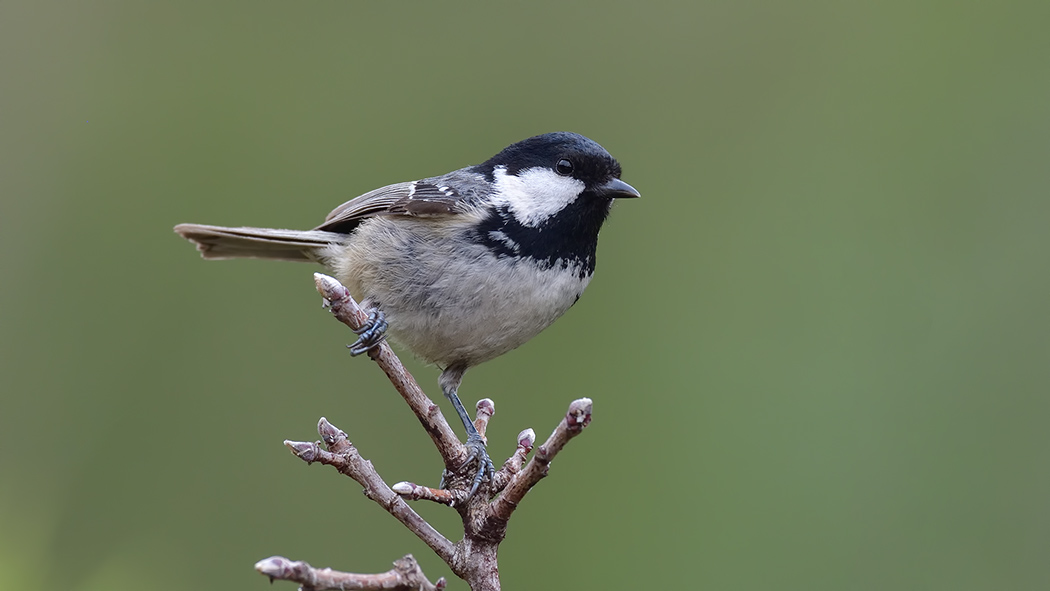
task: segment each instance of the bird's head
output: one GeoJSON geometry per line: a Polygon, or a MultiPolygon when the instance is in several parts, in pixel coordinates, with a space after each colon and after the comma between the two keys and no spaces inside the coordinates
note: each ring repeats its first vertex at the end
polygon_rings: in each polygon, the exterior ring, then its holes
{"type": "Polygon", "coordinates": [[[555,132],[532,137],[510,145],[484,163],[474,168],[495,183],[497,193],[518,220],[525,226],[538,227],[563,210],[573,205],[601,213],[603,220],[614,198],[639,198],[638,191],[620,179],[621,168],[618,162],[599,144],[579,134],[567,132],[555,132]]]}

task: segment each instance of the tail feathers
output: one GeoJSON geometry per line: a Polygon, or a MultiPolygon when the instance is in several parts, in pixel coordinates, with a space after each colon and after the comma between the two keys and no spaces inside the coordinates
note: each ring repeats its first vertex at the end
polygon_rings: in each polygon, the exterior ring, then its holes
{"type": "Polygon", "coordinates": [[[346,238],[345,234],[312,230],[306,231],[245,227],[226,227],[192,224],[181,224],[173,228],[175,232],[195,244],[204,259],[254,258],[303,262],[315,262],[319,260],[321,250],[330,244],[342,242],[346,238]]]}

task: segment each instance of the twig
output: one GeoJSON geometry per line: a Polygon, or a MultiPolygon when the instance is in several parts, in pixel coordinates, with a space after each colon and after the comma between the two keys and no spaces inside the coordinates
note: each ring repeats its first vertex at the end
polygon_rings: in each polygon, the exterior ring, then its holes
{"type": "Polygon", "coordinates": [[[495,413],[495,408],[494,401],[489,398],[483,398],[476,403],[476,417],[474,424],[483,440],[487,443],[487,439],[486,434],[488,422],[495,413]]]}
{"type": "Polygon", "coordinates": [[[412,555],[409,554],[394,562],[394,568],[384,573],[370,574],[345,573],[328,568],[318,569],[302,561],[293,561],[283,557],[274,556],[255,563],[255,569],[273,580],[287,580],[300,583],[303,591],[341,590],[442,591],[447,584],[443,576],[435,584],[429,581],[412,555]]]}
{"type": "Polygon", "coordinates": [[[322,417],[318,424],[318,431],[328,451],[322,450],[317,443],[285,441],[285,445],[298,457],[309,463],[318,462],[335,467],[338,471],[350,477],[363,486],[365,496],[376,502],[390,513],[432,549],[440,557],[447,562],[453,555],[453,544],[420,516],[382,480],[370,461],[363,458],[348,440],[346,434],[322,417]]]}
{"type": "Polygon", "coordinates": [[[455,506],[457,500],[462,501],[467,495],[467,491],[463,490],[454,490],[434,488],[420,485],[411,482],[403,481],[392,485],[391,489],[403,498],[410,501],[417,500],[426,500],[450,506],[455,506]]]}
{"type": "Polygon", "coordinates": [[[492,488],[494,492],[502,491],[510,481],[513,476],[519,472],[525,464],[526,456],[533,448],[536,438],[535,431],[530,428],[519,433],[517,439],[517,448],[510,458],[508,458],[501,468],[495,475],[493,479],[492,488]]]}
{"type": "MultiPolygon", "coordinates": [[[[461,467],[468,456],[467,451],[441,413],[439,406],[429,399],[386,342],[369,352],[369,356],[378,364],[413,411],[422,425],[434,442],[442,457],[447,470],[454,471],[461,467]]],[[[319,273],[314,273],[315,286],[334,316],[353,330],[359,330],[368,320],[368,316],[353,299],[346,287],[330,276],[319,273]]]]}
{"type": "Polygon", "coordinates": [[[506,522],[527,492],[548,473],[550,463],[569,440],[577,435],[590,423],[593,403],[590,398],[581,398],[572,402],[566,415],[545,443],[539,447],[531,460],[525,468],[513,476],[500,497],[489,506],[489,519],[506,522]]]}

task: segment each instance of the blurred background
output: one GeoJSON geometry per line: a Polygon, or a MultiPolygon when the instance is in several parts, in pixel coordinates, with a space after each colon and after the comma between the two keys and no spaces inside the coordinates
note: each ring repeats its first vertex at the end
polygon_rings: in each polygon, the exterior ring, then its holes
{"type": "MultiPolygon", "coordinates": [[[[489,448],[498,463],[512,451],[516,434],[530,425],[544,439],[576,396],[596,400],[593,425],[562,454],[513,519],[500,564],[505,588],[872,589],[1044,589],[1050,587],[1050,266],[1050,5],[1045,2],[692,2],[368,3],[348,0],[184,2],[0,2],[0,589],[267,589],[253,562],[274,554],[350,571],[378,572],[411,551],[432,579],[450,574],[428,549],[333,470],[296,461],[281,445],[283,438],[313,440],[320,415],[344,429],[388,481],[437,482],[440,460],[426,436],[377,368],[343,349],[355,337],[321,310],[310,266],[252,261],[206,263],[170,229],[178,222],[310,228],[337,204],[372,188],[481,162],[509,143],[552,130],[577,130],[608,147],[644,198],[618,204],[601,237],[598,274],[580,304],[527,346],[471,371],[460,394],[468,404],[486,395],[497,401],[489,448]]],[[[461,531],[454,511],[422,504],[418,509],[449,537],[461,531]]],[[[416,363],[410,368],[437,401],[437,370],[416,363]]]]}

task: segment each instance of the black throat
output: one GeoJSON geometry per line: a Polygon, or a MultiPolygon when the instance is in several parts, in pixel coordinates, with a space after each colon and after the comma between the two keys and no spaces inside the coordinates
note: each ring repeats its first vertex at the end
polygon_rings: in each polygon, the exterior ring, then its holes
{"type": "Polygon", "coordinates": [[[484,221],[476,227],[476,240],[500,257],[520,257],[532,259],[548,266],[577,267],[581,278],[591,275],[594,270],[598,233],[610,210],[612,199],[585,192],[573,202],[538,226],[532,227],[521,224],[506,205],[494,207],[484,221]]]}

